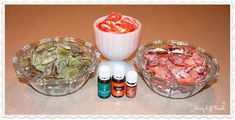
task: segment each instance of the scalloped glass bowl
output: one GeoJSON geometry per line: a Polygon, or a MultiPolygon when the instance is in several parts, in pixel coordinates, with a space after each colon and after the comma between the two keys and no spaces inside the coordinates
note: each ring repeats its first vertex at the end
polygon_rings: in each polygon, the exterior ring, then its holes
{"type": "Polygon", "coordinates": [[[137,55],[134,61],[137,68],[143,78],[143,79],[150,89],[154,91],[156,93],[162,96],[170,98],[186,98],[194,95],[204,88],[203,87],[211,83],[209,82],[219,76],[219,67],[217,61],[213,56],[208,54],[205,49],[199,47],[195,47],[192,45],[186,42],[175,40],[163,41],[165,40],[157,40],[155,41],[147,44],[143,46],[140,46],[138,50],[137,55]],[[209,66],[209,70],[207,74],[205,79],[200,80],[200,82],[193,84],[188,85],[184,84],[177,83],[166,81],[168,80],[163,80],[152,75],[145,69],[145,61],[143,56],[146,51],[159,47],[165,44],[173,44],[177,46],[186,47],[192,47],[196,48],[205,59],[209,66]]]}
{"type": "Polygon", "coordinates": [[[70,94],[75,92],[82,88],[88,80],[91,73],[93,73],[96,69],[97,64],[98,66],[99,60],[99,54],[93,46],[89,42],[85,42],[79,39],[76,39],[72,37],[55,37],[51,38],[46,38],[36,42],[34,42],[30,44],[25,46],[17,52],[16,56],[13,59],[13,64],[17,75],[19,79],[23,79],[27,81],[27,84],[37,91],[45,95],[54,96],[62,96],[70,94]],[[26,70],[20,68],[20,64],[22,64],[22,57],[27,56],[31,56],[36,46],[37,46],[44,43],[50,42],[51,41],[57,41],[55,42],[61,41],[65,41],[70,42],[70,43],[79,47],[82,47],[85,53],[91,57],[91,62],[86,70],[83,72],[78,76],[74,78],[65,79],[47,80],[43,79],[42,77],[27,73],[26,70]]]}

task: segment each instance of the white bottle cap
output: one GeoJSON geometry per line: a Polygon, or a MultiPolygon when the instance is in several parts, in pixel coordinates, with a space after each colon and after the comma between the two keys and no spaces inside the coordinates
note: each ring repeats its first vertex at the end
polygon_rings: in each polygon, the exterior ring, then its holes
{"type": "Polygon", "coordinates": [[[103,80],[108,80],[109,79],[111,75],[110,74],[110,69],[108,65],[103,65],[99,67],[99,77],[103,80]]]}
{"type": "Polygon", "coordinates": [[[128,71],[126,78],[126,81],[129,83],[136,83],[137,81],[138,76],[136,72],[134,71],[128,71]]]}
{"type": "Polygon", "coordinates": [[[117,64],[119,65],[115,65],[114,70],[114,76],[115,78],[119,78],[123,79],[125,75],[125,70],[124,66],[117,64]]]}

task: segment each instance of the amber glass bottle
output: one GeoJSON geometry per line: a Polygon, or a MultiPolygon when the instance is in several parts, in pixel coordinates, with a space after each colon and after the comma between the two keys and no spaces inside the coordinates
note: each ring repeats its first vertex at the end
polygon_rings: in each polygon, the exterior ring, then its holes
{"type": "Polygon", "coordinates": [[[111,87],[112,91],[111,89],[112,93],[112,96],[119,98],[119,97],[123,97],[125,94],[125,84],[126,86],[125,79],[125,70],[124,66],[120,65],[116,65],[114,69],[114,74],[112,78],[112,86],[111,84],[112,88],[111,87]]]}
{"type": "Polygon", "coordinates": [[[138,77],[136,72],[134,71],[130,71],[127,73],[126,80],[126,96],[130,98],[134,98],[136,96],[137,86],[137,77],[138,77]]]}

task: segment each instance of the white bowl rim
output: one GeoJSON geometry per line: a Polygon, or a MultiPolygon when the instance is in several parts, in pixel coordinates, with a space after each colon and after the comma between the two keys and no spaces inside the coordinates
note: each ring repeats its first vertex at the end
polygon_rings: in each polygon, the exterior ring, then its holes
{"type": "Polygon", "coordinates": [[[140,21],[135,18],[130,16],[123,15],[121,16],[126,17],[133,18],[135,21],[136,19],[137,25],[138,23],[137,29],[136,29],[133,31],[125,33],[120,34],[111,32],[106,32],[101,30],[97,28],[97,24],[105,19],[105,17],[109,16],[108,15],[100,17],[94,21],[93,26],[93,27],[95,31],[99,31],[105,34],[120,35],[128,35],[134,33],[135,33],[141,30],[142,25],[140,21]]]}

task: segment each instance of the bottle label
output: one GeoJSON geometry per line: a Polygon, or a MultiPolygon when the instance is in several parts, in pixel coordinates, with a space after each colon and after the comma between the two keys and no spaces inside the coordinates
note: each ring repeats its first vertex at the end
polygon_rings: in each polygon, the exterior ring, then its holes
{"type": "Polygon", "coordinates": [[[130,98],[132,98],[136,96],[136,92],[137,88],[136,86],[132,87],[128,86],[126,88],[126,96],[130,98]]]}
{"type": "Polygon", "coordinates": [[[118,83],[112,82],[112,95],[117,97],[121,97],[124,96],[125,92],[125,82],[121,83],[118,83]]]}
{"type": "Polygon", "coordinates": [[[115,85],[113,89],[117,91],[123,91],[124,90],[124,86],[119,86],[121,87],[116,86],[115,85]]]}
{"type": "Polygon", "coordinates": [[[111,84],[109,83],[99,83],[98,81],[98,95],[101,97],[109,97],[111,94],[111,84]]]}

